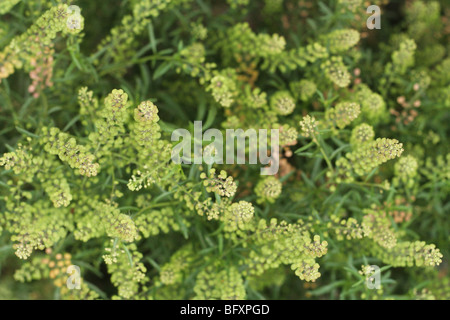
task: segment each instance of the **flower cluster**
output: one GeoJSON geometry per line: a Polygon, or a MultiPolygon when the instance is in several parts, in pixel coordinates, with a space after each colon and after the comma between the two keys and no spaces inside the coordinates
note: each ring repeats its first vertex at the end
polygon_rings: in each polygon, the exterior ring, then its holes
{"type": "Polygon", "coordinates": [[[246,297],[246,292],[243,279],[241,275],[235,267],[225,268],[215,265],[204,268],[197,276],[194,288],[195,295],[194,299],[202,300],[209,299],[234,300],[242,300],[246,297]]]}
{"type": "MultiPolygon", "coordinates": [[[[52,42],[60,31],[65,35],[79,33],[83,27],[83,20],[81,16],[79,17],[80,21],[80,25],[78,29],[70,29],[67,25],[66,21],[68,16],[67,10],[68,6],[62,4],[51,8],[47,11],[23,34],[14,38],[6,48],[0,52],[0,81],[8,77],[17,69],[25,68],[25,70],[30,71],[30,75],[34,82],[30,87],[30,91],[38,95],[38,87],[43,80],[44,85],[51,85],[50,79],[52,74],[52,67],[53,57],[48,55],[53,54],[52,47],[52,42]],[[41,60],[38,64],[39,59],[41,60]]],[[[2,9],[6,10],[8,6],[2,9]]],[[[4,6],[8,3],[2,4],[4,6]]]]}
{"type": "Polygon", "coordinates": [[[398,142],[399,141],[395,139],[379,138],[372,142],[369,142],[357,149],[347,154],[346,157],[350,163],[352,168],[357,175],[363,175],[369,173],[373,169],[386,162],[400,156],[404,152],[403,144],[398,142]]]}
{"type": "Polygon", "coordinates": [[[42,129],[42,137],[41,144],[43,144],[45,151],[58,156],[62,162],[66,162],[70,167],[78,170],[79,174],[89,177],[96,176],[100,168],[99,164],[94,162],[95,156],[88,151],[86,147],[77,144],[76,140],[68,134],[60,131],[58,128],[54,127],[50,128],[44,127],[42,129]]]}
{"type": "Polygon", "coordinates": [[[49,248],[57,242],[65,237],[71,225],[71,221],[64,218],[66,212],[50,207],[47,201],[40,201],[31,205],[23,202],[5,215],[6,224],[9,228],[12,234],[11,239],[14,242],[13,247],[17,256],[22,259],[26,259],[32,254],[33,250],[41,250],[49,248]]]}
{"type": "Polygon", "coordinates": [[[305,79],[301,79],[303,80],[292,82],[290,84],[290,88],[295,98],[303,101],[307,101],[312,97],[313,97],[317,90],[317,86],[316,85],[313,81],[305,79]]]}
{"type": "MultiPolygon", "coordinates": [[[[152,210],[149,212],[143,212],[137,215],[134,222],[137,228],[144,238],[147,238],[151,236],[155,236],[161,233],[167,233],[172,230],[176,231],[180,231],[180,225],[176,215],[172,208],[163,208],[159,210],[152,210]]],[[[182,219],[184,225],[189,227],[189,222],[182,219]]]]}
{"type": "Polygon", "coordinates": [[[385,248],[390,249],[396,246],[397,239],[394,233],[391,228],[391,223],[389,217],[383,212],[378,212],[380,211],[366,209],[365,211],[366,215],[363,217],[362,226],[364,232],[366,237],[373,239],[376,243],[385,248]]]}
{"type": "Polygon", "coordinates": [[[110,207],[102,209],[103,219],[105,220],[106,228],[106,233],[111,237],[116,237],[121,239],[127,242],[133,242],[137,237],[137,232],[135,224],[132,220],[128,215],[122,214],[115,208],[110,207]]]}
{"type": "Polygon", "coordinates": [[[358,43],[360,39],[360,35],[358,31],[351,29],[339,29],[332,32],[327,35],[325,40],[328,45],[330,52],[334,54],[346,51],[353,47],[358,43]]]}
{"type": "Polygon", "coordinates": [[[279,91],[277,92],[271,96],[270,101],[270,105],[273,110],[280,115],[288,115],[292,113],[294,111],[295,107],[295,101],[288,91],[279,91]]]}
{"type": "Polygon", "coordinates": [[[230,206],[226,210],[222,220],[224,221],[225,227],[225,231],[230,232],[236,231],[237,229],[244,230],[252,225],[247,222],[251,221],[254,215],[254,209],[252,204],[246,201],[241,201],[237,203],[234,203],[230,206]]]}
{"type": "Polygon", "coordinates": [[[368,122],[370,124],[376,124],[385,118],[386,112],[386,106],[384,101],[381,95],[373,92],[372,92],[366,85],[362,84],[357,86],[356,91],[355,98],[356,102],[360,104],[361,108],[361,118],[368,122]]]}
{"type": "Polygon", "coordinates": [[[244,275],[261,275],[268,269],[276,268],[282,264],[290,264],[291,268],[300,279],[308,281],[314,281],[321,275],[318,271],[319,266],[314,259],[320,257],[327,252],[326,246],[329,244],[325,241],[320,241],[320,237],[316,235],[312,240],[308,232],[306,232],[301,224],[288,224],[284,222],[279,222],[275,219],[271,219],[268,225],[266,220],[261,219],[258,223],[254,232],[254,237],[253,244],[258,247],[250,251],[247,258],[241,263],[246,267],[244,275]]]}
{"type": "Polygon", "coordinates": [[[203,70],[203,66],[205,62],[205,48],[203,44],[199,42],[196,42],[182,49],[179,53],[180,58],[182,61],[179,71],[183,71],[185,73],[189,74],[193,77],[197,77],[201,75],[203,70]]]}
{"type": "Polygon", "coordinates": [[[167,285],[172,285],[178,283],[180,283],[183,279],[184,274],[183,274],[192,262],[193,259],[192,254],[193,253],[192,246],[186,245],[181,248],[174,253],[171,257],[169,262],[165,263],[160,270],[160,280],[162,284],[167,285]]]}
{"type": "Polygon", "coordinates": [[[80,107],[80,114],[82,117],[82,124],[87,127],[90,122],[98,117],[99,107],[98,99],[94,95],[93,91],[88,91],[88,87],[83,87],[79,89],[78,94],[77,100],[80,107]]]}
{"type": "Polygon", "coordinates": [[[297,130],[293,127],[289,127],[288,125],[284,125],[279,128],[279,142],[280,146],[286,146],[284,147],[292,146],[297,144],[298,135],[299,135],[297,130]]]}
{"type": "Polygon", "coordinates": [[[259,203],[267,202],[272,203],[279,197],[282,191],[282,183],[276,178],[270,175],[269,177],[261,179],[257,184],[255,188],[255,194],[257,195],[259,203]]]}
{"type": "Polygon", "coordinates": [[[14,273],[14,277],[17,281],[24,282],[29,282],[33,280],[47,279],[51,279],[54,286],[60,289],[61,298],[71,300],[93,300],[99,298],[99,294],[89,288],[87,284],[84,282],[82,277],[80,277],[79,282],[80,288],[75,290],[70,290],[66,284],[70,281],[69,274],[70,268],[73,264],[71,254],[67,253],[53,253],[52,249],[49,248],[45,250],[45,255],[40,255],[35,257],[30,261],[25,263],[14,273]]]}
{"type": "Polygon", "coordinates": [[[334,56],[322,63],[321,68],[325,74],[328,79],[333,83],[339,87],[348,87],[351,81],[351,76],[343,62],[342,58],[339,56],[334,56]]]}
{"type": "Polygon", "coordinates": [[[393,63],[394,71],[401,74],[405,73],[408,67],[412,66],[414,63],[414,54],[417,46],[413,39],[408,39],[400,43],[399,49],[392,54],[392,59],[393,63]]]}
{"type": "Polygon", "coordinates": [[[400,181],[404,184],[410,187],[414,184],[414,179],[417,174],[418,168],[418,163],[416,158],[410,155],[400,158],[395,165],[395,173],[397,178],[394,182],[400,181]]]}
{"type": "MultiPolygon", "coordinates": [[[[50,179],[45,179],[42,184],[43,187],[53,204],[55,208],[64,207],[68,207],[73,198],[71,192],[69,184],[62,171],[54,171],[50,179]]],[[[45,175],[40,173],[37,177],[43,179],[45,175]]]]}
{"type": "Polygon", "coordinates": [[[97,64],[107,65],[111,62],[115,62],[124,61],[132,56],[136,47],[135,37],[140,34],[151,21],[151,19],[158,16],[162,11],[167,9],[172,4],[174,5],[183,1],[177,0],[145,0],[135,2],[135,3],[132,9],[132,14],[125,15],[122,19],[121,24],[111,29],[110,34],[101,41],[98,48],[98,52],[103,53],[101,60],[97,64]],[[106,50],[102,48],[108,48],[106,50]]]}
{"type": "Polygon", "coordinates": [[[372,249],[383,262],[398,267],[410,267],[414,266],[421,267],[433,267],[439,265],[442,261],[443,256],[439,249],[438,250],[434,244],[427,244],[422,241],[417,241],[411,242],[407,241],[403,241],[396,244],[393,248],[387,249],[380,246],[374,246],[372,249]]]}
{"type": "Polygon", "coordinates": [[[340,102],[333,108],[328,109],[325,114],[326,121],[331,125],[338,128],[342,129],[348,125],[359,116],[360,112],[360,108],[359,104],[351,102],[340,102]]]}
{"type": "Polygon", "coordinates": [[[362,265],[361,268],[362,269],[357,272],[366,278],[364,279],[367,281],[374,275],[376,271],[374,267],[370,265],[362,265]]]}
{"type": "Polygon", "coordinates": [[[207,88],[207,91],[211,91],[211,93],[215,100],[221,105],[226,108],[230,107],[234,101],[236,93],[236,84],[233,80],[233,73],[230,74],[229,70],[225,70],[218,73],[210,80],[210,84],[207,88]]]}
{"type": "Polygon", "coordinates": [[[101,154],[106,154],[108,149],[120,147],[123,142],[119,136],[124,133],[124,124],[127,119],[128,115],[126,108],[127,108],[128,95],[122,90],[117,90],[115,89],[105,98],[103,107],[98,110],[98,117],[94,119],[94,125],[97,132],[93,132],[89,135],[89,139],[92,141],[92,145],[97,145],[102,146],[101,154]]]}
{"type": "Polygon", "coordinates": [[[122,244],[117,244],[113,250],[117,250],[118,253],[115,262],[107,265],[108,273],[111,273],[111,281],[118,289],[117,296],[113,296],[113,299],[128,299],[135,298],[139,291],[141,285],[145,284],[148,280],[145,274],[147,270],[141,260],[143,256],[137,249],[136,245],[133,243],[128,245],[122,244]]]}
{"type": "Polygon", "coordinates": [[[206,173],[202,173],[200,177],[203,179],[203,183],[206,188],[207,192],[214,192],[223,197],[232,197],[235,193],[237,189],[236,183],[234,182],[232,177],[227,175],[226,171],[222,170],[220,171],[219,175],[216,175],[216,169],[212,168],[209,172],[209,177],[207,177],[206,173]]]}
{"type": "Polygon", "coordinates": [[[159,119],[158,114],[158,108],[150,101],[145,101],[140,104],[134,111],[134,117],[136,124],[133,129],[134,131],[134,136],[138,144],[144,146],[148,146],[159,139],[160,135],[160,128],[157,123],[159,119]]]}
{"type": "Polygon", "coordinates": [[[41,163],[41,159],[37,157],[33,157],[31,153],[32,150],[24,147],[20,144],[19,144],[17,149],[13,152],[9,152],[4,154],[0,159],[0,166],[4,166],[7,171],[12,169],[15,174],[27,173],[33,175],[39,170],[39,166],[41,163]]]}
{"type": "Polygon", "coordinates": [[[74,233],[75,238],[83,241],[87,241],[92,238],[98,238],[106,235],[112,237],[120,239],[126,242],[132,242],[138,238],[138,233],[136,225],[129,215],[124,214],[117,208],[117,204],[92,200],[81,207],[77,208],[76,217],[76,230],[74,233]]]}
{"type": "Polygon", "coordinates": [[[277,34],[270,35],[265,33],[256,34],[251,29],[248,23],[239,23],[228,30],[224,38],[227,42],[227,45],[223,47],[224,53],[225,54],[233,53],[229,56],[244,56],[248,54],[257,59],[274,57],[283,52],[286,44],[285,38],[277,34]]]}
{"type": "Polygon", "coordinates": [[[373,141],[375,134],[373,127],[365,123],[363,123],[353,128],[351,135],[350,142],[353,148],[357,149],[363,145],[368,142],[373,141]]]}
{"type": "Polygon", "coordinates": [[[300,121],[301,131],[301,135],[305,137],[311,137],[313,140],[318,134],[318,124],[315,118],[315,117],[307,115],[300,121]]]}

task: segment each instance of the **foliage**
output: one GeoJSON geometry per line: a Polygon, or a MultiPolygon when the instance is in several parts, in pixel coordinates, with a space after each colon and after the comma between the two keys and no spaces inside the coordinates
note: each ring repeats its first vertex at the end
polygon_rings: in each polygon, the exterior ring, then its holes
{"type": "MultiPolygon", "coordinates": [[[[365,0],[298,1],[294,0],[133,0],[116,2],[83,0],[9,0],[0,2],[0,298],[127,299],[450,299],[448,287],[450,162],[448,125],[450,114],[450,8],[447,1],[371,1],[381,7],[381,29],[368,30],[365,0]],[[171,141],[171,133],[180,127],[193,132],[194,122],[202,120],[204,130],[217,127],[225,138],[227,129],[279,129],[279,172],[270,176],[260,175],[261,164],[175,163],[170,156],[177,141],[171,141]],[[66,269],[73,264],[81,269],[81,289],[72,291],[67,285],[72,278],[66,269]],[[365,285],[375,266],[381,267],[381,288],[373,291],[365,285]],[[68,9],[78,5],[81,13],[68,9]]],[[[247,160],[254,145],[245,149],[247,160]]]]}

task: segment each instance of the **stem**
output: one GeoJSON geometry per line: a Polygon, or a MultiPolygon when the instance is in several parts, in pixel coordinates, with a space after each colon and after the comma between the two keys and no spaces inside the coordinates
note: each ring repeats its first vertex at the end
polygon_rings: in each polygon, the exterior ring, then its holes
{"type": "Polygon", "coordinates": [[[329,168],[333,173],[334,171],[334,169],[332,165],[330,160],[326,154],[325,151],[318,141],[314,135],[313,137],[313,141],[318,147],[326,162],[329,168]]]}

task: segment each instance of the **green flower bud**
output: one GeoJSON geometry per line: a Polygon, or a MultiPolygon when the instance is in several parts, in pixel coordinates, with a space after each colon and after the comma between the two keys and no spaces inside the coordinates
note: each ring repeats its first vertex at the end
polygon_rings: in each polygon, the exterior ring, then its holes
{"type": "Polygon", "coordinates": [[[373,141],[375,134],[373,127],[367,124],[363,123],[355,127],[352,131],[351,135],[350,142],[353,148],[357,149],[358,148],[365,143],[371,141],[373,141]]]}
{"type": "Polygon", "coordinates": [[[235,81],[226,74],[229,70],[225,70],[225,71],[216,75],[211,79],[210,84],[206,90],[211,92],[215,100],[221,105],[226,108],[230,107],[234,103],[234,99],[236,95],[236,85],[235,81]]]}
{"type": "Polygon", "coordinates": [[[247,225],[252,219],[254,215],[254,209],[252,204],[246,201],[240,201],[240,202],[232,204],[225,213],[225,215],[223,218],[225,225],[225,231],[230,232],[236,231],[237,229],[245,230],[247,225]]]}
{"type": "Polygon", "coordinates": [[[270,100],[270,105],[272,109],[276,112],[281,115],[288,115],[292,113],[294,111],[295,107],[295,102],[294,100],[288,91],[279,91],[272,95],[272,96],[270,100]]]}
{"type": "Polygon", "coordinates": [[[300,121],[301,131],[301,135],[305,137],[310,137],[314,139],[318,134],[319,133],[318,128],[318,124],[315,118],[308,115],[307,115],[300,121]]]}
{"type": "Polygon", "coordinates": [[[363,212],[367,214],[363,217],[362,227],[366,236],[372,239],[381,246],[388,249],[395,247],[397,242],[397,239],[391,227],[391,220],[387,217],[385,212],[378,212],[374,210],[365,209],[363,212]]]}
{"type": "Polygon", "coordinates": [[[326,110],[325,115],[326,120],[333,126],[342,129],[348,125],[359,116],[360,112],[360,108],[359,104],[351,102],[343,102],[338,104],[333,108],[326,110]]]}
{"type": "Polygon", "coordinates": [[[307,101],[312,97],[313,97],[317,90],[317,88],[316,84],[312,81],[303,79],[303,80],[296,82],[291,82],[290,84],[290,88],[297,100],[298,99],[299,99],[303,101],[307,101]]]}
{"type": "Polygon", "coordinates": [[[235,267],[220,268],[216,263],[216,265],[207,267],[198,274],[195,281],[194,291],[195,295],[194,299],[199,300],[213,299],[232,300],[240,300],[245,299],[246,293],[243,279],[241,275],[235,267]]]}
{"type": "Polygon", "coordinates": [[[276,199],[280,196],[282,189],[282,184],[276,177],[270,176],[259,180],[255,188],[255,193],[258,197],[258,202],[261,203],[266,202],[270,203],[274,203],[276,199]]]}
{"type": "Polygon", "coordinates": [[[340,29],[332,32],[327,35],[325,40],[328,44],[330,52],[333,53],[337,53],[349,50],[350,48],[354,46],[359,42],[360,38],[359,32],[355,30],[351,29],[340,29]]]}
{"type": "Polygon", "coordinates": [[[292,128],[286,125],[285,125],[281,127],[280,126],[279,137],[279,142],[280,146],[289,146],[297,144],[298,132],[295,128],[292,128]]]}
{"type": "Polygon", "coordinates": [[[415,51],[417,47],[415,41],[411,39],[407,39],[400,43],[400,48],[392,54],[392,59],[394,68],[394,72],[396,72],[400,74],[404,74],[408,68],[414,65],[414,57],[415,51]]]}
{"type": "Polygon", "coordinates": [[[216,176],[216,171],[213,167],[210,171],[210,175],[208,178],[205,173],[200,174],[201,179],[204,179],[203,183],[206,188],[207,192],[216,192],[221,196],[228,197],[232,197],[235,193],[237,189],[236,183],[234,182],[232,177],[227,175],[226,171],[222,170],[218,176],[216,176]]]}
{"type": "Polygon", "coordinates": [[[68,134],[62,132],[57,128],[54,127],[49,129],[45,127],[41,129],[43,137],[40,143],[44,145],[44,150],[52,154],[58,155],[61,160],[68,163],[70,167],[77,169],[80,174],[89,177],[96,176],[100,167],[98,163],[94,163],[95,156],[87,151],[86,147],[77,144],[75,139],[68,134]]]}
{"type": "Polygon", "coordinates": [[[395,167],[395,173],[402,179],[407,179],[412,178],[417,174],[418,164],[417,160],[412,156],[408,155],[408,156],[400,158],[396,164],[395,167]]]}
{"type": "Polygon", "coordinates": [[[374,141],[366,143],[360,148],[346,155],[351,164],[353,169],[357,175],[363,175],[369,173],[370,171],[383,163],[400,156],[404,150],[401,143],[394,139],[379,138],[374,141]]]}
{"type": "Polygon", "coordinates": [[[351,77],[346,67],[343,62],[342,58],[334,56],[321,64],[321,68],[325,73],[325,74],[328,79],[339,87],[347,87],[350,83],[351,77]]]}

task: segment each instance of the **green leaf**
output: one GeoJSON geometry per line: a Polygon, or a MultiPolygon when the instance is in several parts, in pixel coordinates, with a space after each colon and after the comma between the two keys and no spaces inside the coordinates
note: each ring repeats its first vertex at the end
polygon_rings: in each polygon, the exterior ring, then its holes
{"type": "Polygon", "coordinates": [[[21,133],[30,137],[37,138],[37,139],[40,138],[39,136],[35,134],[30,132],[27,130],[16,126],[16,130],[21,133]]]}
{"type": "Polygon", "coordinates": [[[315,143],[311,141],[311,142],[304,146],[298,149],[293,153],[298,154],[299,154],[308,149],[312,146],[316,144],[315,143]]]}
{"type": "Polygon", "coordinates": [[[158,79],[168,72],[170,69],[174,67],[174,62],[172,61],[165,61],[157,67],[153,74],[153,80],[157,80],[158,79]]]}

